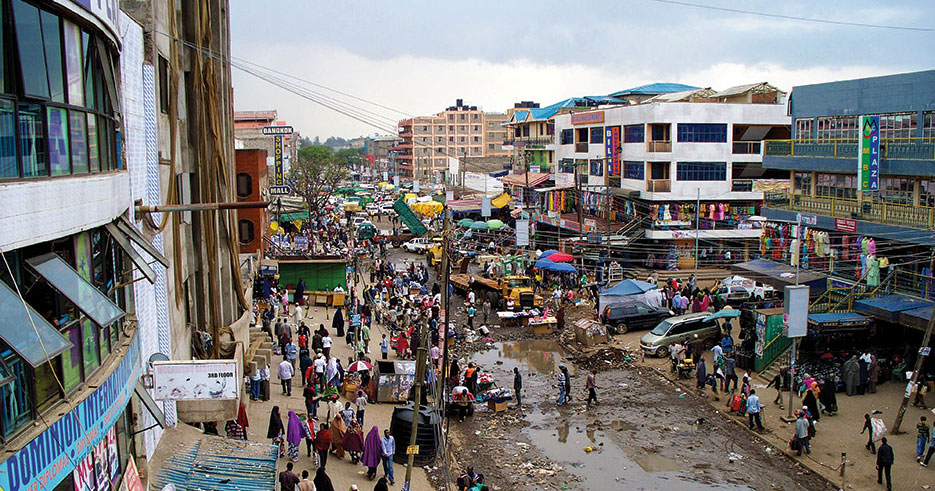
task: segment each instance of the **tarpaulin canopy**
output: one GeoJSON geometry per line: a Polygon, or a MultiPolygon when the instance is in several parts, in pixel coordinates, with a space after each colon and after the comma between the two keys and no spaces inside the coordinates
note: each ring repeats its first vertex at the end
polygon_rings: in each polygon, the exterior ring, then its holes
{"type": "Polygon", "coordinates": [[[649,290],[657,288],[657,286],[646,282],[631,279],[627,279],[614,286],[601,291],[600,295],[615,296],[626,296],[640,294],[644,293],[649,290]]]}
{"type": "Polygon", "coordinates": [[[503,227],[505,225],[504,224],[501,220],[493,219],[486,222],[489,229],[493,230],[497,230],[503,227]]]}
{"type": "Polygon", "coordinates": [[[533,265],[537,268],[544,269],[548,269],[547,267],[552,265],[555,264],[555,263],[547,259],[540,259],[533,265]]]}
{"type": "MultiPolygon", "coordinates": [[[[786,264],[763,259],[758,259],[731,265],[731,270],[750,278],[770,285],[778,289],[788,285],[795,285],[795,267],[786,264]]],[[[799,270],[799,284],[810,286],[810,296],[814,297],[821,294],[826,288],[826,276],[803,269],[799,270]]]]}
{"type": "Polygon", "coordinates": [[[501,208],[509,204],[511,198],[508,194],[504,193],[499,196],[491,200],[491,206],[497,208],[501,208]]]}
{"type": "Polygon", "coordinates": [[[559,252],[548,256],[548,260],[555,262],[568,262],[574,260],[574,256],[563,252],[559,252]]]}
{"type": "Polygon", "coordinates": [[[552,263],[552,265],[547,267],[548,270],[554,272],[573,273],[577,272],[576,268],[570,264],[564,263],[552,263]]]}
{"type": "Polygon", "coordinates": [[[539,253],[539,258],[543,259],[547,258],[551,255],[560,252],[556,250],[549,249],[549,250],[542,251],[540,255],[539,253]]]}

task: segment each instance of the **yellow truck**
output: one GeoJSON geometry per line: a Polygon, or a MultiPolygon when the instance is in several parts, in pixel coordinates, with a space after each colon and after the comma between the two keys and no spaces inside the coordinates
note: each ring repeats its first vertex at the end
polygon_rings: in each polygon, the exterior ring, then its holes
{"type": "Polygon", "coordinates": [[[501,297],[504,303],[509,299],[513,300],[517,308],[543,307],[544,303],[544,298],[533,293],[532,282],[528,276],[508,276],[496,279],[488,279],[478,275],[465,273],[461,274],[452,274],[450,281],[456,290],[466,293],[470,288],[472,277],[475,291],[484,290],[497,292],[501,297]]]}

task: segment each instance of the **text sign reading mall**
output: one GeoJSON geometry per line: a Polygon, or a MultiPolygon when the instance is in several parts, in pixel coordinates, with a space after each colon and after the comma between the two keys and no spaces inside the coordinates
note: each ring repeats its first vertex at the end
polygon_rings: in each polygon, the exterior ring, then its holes
{"type": "Polygon", "coordinates": [[[108,379],[74,409],[6,460],[0,464],[0,488],[4,491],[39,491],[52,490],[75,470],[75,464],[82,461],[106,435],[125,408],[132,397],[135,385],[140,376],[140,345],[138,336],[134,336],[126,355],[108,379]]]}

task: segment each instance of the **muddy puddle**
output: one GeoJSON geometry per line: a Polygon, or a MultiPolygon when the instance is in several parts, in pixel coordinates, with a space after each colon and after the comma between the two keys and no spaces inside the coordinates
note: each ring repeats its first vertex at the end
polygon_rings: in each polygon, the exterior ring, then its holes
{"type": "MultiPolygon", "coordinates": [[[[525,411],[524,418],[529,424],[521,430],[522,436],[538,453],[559,465],[579,479],[578,483],[569,483],[571,489],[675,489],[696,490],[719,489],[750,489],[745,487],[722,483],[699,482],[690,463],[684,459],[676,459],[667,457],[645,442],[646,438],[639,434],[647,429],[627,418],[608,420],[586,410],[581,400],[557,411],[552,398],[553,373],[564,363],[572,372],[574,380],[583,383],[574,373],[574,365],[565,361],[560,345],[552,340],[535,339],[495,343],[492,349],[473,355],[472,359],[485,371],[496,372],[500,385],[509,386],[512,380],[508,374],[516,366],[524,375],[524,382],[531,408],[525,411]],[[529,396],[540,395],[535,401],[529,396]]],[[[683,435],[695,432],[692,426],[680,429],[683,435]]]]}

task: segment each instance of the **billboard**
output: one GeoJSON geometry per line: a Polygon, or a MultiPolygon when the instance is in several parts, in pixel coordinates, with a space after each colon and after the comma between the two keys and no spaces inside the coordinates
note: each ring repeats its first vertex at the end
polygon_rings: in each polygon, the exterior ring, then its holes
{"type": "Polygon", "coordinates": [[[283,136],[274,136],[274,165],[275,169],[274,184],[281,187],[284,183],[283,168],[283,136]]]}
{"type": "Polygon", "coordinates": [[[861,116],[860,121],[860,126],[861,130],[860,135],[858,174],[860,177],[860,191],[879,191],[880,134],[880,120],[879,116],[861,116]]]}
{"type": "Polygon", "coordinates": [[[225,400],[238,399],[241,382],[237,360],[192,360],[190,361],[169,361],[153,363],[153,382],[154,386],[153,399],[158,400],[225,400]]]}

